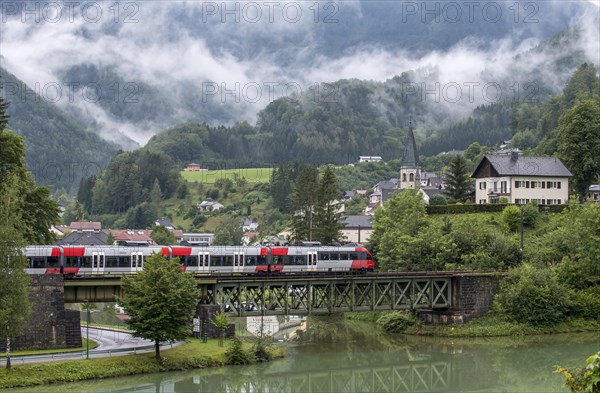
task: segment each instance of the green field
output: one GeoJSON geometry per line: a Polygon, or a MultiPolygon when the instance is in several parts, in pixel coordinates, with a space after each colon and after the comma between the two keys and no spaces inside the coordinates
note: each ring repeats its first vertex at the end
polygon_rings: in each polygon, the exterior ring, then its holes
{"type": "Polygon", "coordinates": [[[217,180],[227,178],[232,180],[239,179],[244,179],[249,183],[254,183],[269,182],[272,170],[272,168],[236,168],[238,169],[215,170],[192,172],[181,171],[181,173],[184,179],[190,182],[196,182],[208,184],[212,184],[217,180]]]}

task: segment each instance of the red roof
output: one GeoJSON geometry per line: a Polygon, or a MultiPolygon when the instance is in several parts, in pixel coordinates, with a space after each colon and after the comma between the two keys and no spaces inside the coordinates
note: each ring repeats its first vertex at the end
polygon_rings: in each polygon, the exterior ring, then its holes
{"type": "Polygon", "coordinates": [[[70,226],[69,226],[71,230],[75,231],[92,230],[98,231],[101,230],[101,222],[71,222],[70,226]]]}

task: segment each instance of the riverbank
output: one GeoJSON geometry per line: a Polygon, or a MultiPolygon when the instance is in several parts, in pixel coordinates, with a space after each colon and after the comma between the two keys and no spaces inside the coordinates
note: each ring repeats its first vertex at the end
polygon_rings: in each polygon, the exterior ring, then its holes
{"type": "Polygon", "coordinates": [[[510,322],[501,319],[497,317],[491,317],[487,316],[464,324],[446,325],[426,325],[418,324],[409,327],[405,330],[405,334],[425,336],[448,337],[492,337],[533,335],[588,332],[600,331],[600,323],[596,321],[580,319],[573,319],[549,326],[533,326],[526,324],[510,322]]]}
{"type": "MultiPolygon", "coordinates": [[[[5,388],[21,387],[99,379],[172,371],[179,371],[222,366],[230,364],[226,352],[229,346],[229,341],[222,347],[218,347],[218,340],[210,340],[206,344],[197,339],[190,339],[184,344],[174,348],[161,351],[163,362],[160,364],[155,361],[154,353],[149,353],[107,358],[95,358],[91,360],[75,360],[38,364],[31,364],[15,366],[10,370],[0,369],[0,389],[5,388]]],[[[283,347],[274,346],[269,349],[272,358],[279,358],[284,356],[285,352],[283,347]]],[[[244,343],[244,349],[249,349],[252,344],[244,343]]]]}

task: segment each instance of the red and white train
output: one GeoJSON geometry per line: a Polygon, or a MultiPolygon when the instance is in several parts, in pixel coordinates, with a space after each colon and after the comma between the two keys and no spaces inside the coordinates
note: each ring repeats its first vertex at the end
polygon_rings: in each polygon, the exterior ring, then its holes
{"type": "Polygon", "coordinates": [[[359,272],[374,271],[374,260],[369,251],[363,247],[347,246],[290,246],[272,247],[250,246],[219,246],[197,247],[172,246],[129,247],[119,246],[29,246],[24,249],[29,265],[26,271],[31,274],[101,275],[133,274],[143,269],[144,259],[157,252],[170,259],[178,257],[184,271],[195,274],[216,274],[220,275],[235,274],[286,273],[331,272],[359,272]]]}

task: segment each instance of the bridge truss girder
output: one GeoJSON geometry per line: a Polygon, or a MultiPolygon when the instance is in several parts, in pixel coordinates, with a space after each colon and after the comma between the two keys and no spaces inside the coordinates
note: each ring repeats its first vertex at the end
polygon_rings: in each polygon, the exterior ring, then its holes
{"type": "Polygon", "coordinates": [[[451,277],[420,277],[418,278],[371,278],[342,280],[344,279],[310,279],[306,280],[280,279],[253,281],[224,282],[213,284],[205,291],[205,297],[202,302],[219,305],[234,316],[330,314],[340,312],[418,309],[443,309],[452,307],[451,277]]]}

